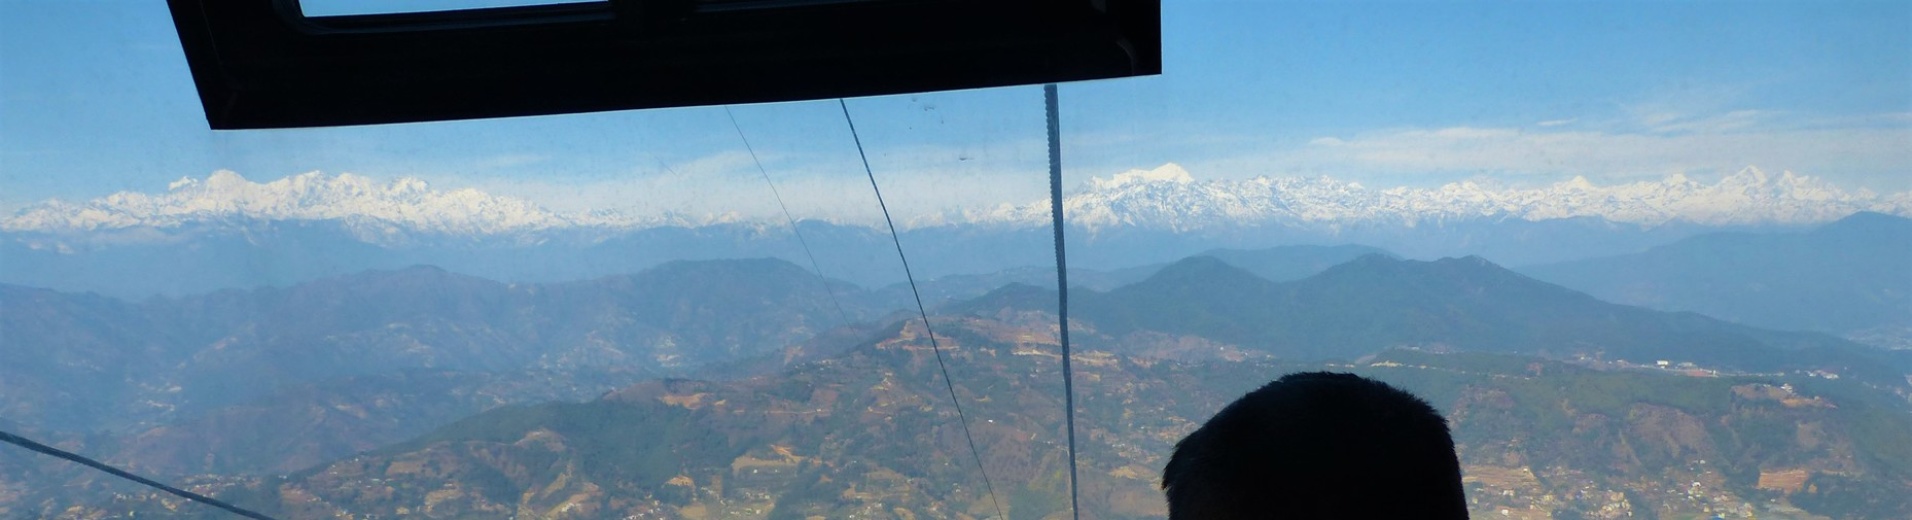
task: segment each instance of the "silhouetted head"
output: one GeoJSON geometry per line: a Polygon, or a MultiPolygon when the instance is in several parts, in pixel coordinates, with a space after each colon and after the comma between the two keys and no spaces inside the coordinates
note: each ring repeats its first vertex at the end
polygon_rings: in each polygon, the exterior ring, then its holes
{"type": "Polygon", "coordinates": [[[1172,520],[1315,519],[1378,518],[1403,519],[1466,519],[1467,513],[1458,459],[1444,418],[1425,401],[1380,382],[1349,374],[1314,372],[1287,375],[1233,402],[1178,444],[1162,476],[1172,520]]]}

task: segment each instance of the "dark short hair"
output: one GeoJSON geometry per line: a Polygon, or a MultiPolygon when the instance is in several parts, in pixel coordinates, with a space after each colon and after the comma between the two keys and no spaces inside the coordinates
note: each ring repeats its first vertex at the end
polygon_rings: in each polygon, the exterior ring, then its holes
{"type": "Polygon", "coordinates": [[[1444,418],[1424,400],[1387,384],[1351,374],[1312,372],[1286,375],[1230,404],[1177,444],[1162,477],[1171,520],[1307,519],[1326,518],[1465,519],[1468,514],[1454,445],[1444,418]]]}

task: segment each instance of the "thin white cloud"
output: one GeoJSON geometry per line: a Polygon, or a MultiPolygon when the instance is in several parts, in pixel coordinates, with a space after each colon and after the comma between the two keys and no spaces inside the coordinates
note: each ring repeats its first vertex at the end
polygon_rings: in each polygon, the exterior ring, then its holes
{"type": "Polygon", "coordinates": [[[1774,113],[1757,110],[1736,110],[1720,114],[1699,116],[1693,115],[1659,114],[1647,121],[1651,131],[1661,133],[1709,133],[1734,132],[1754,128],[1770,120],[1774,113]]]}
{"type": "Polygon", "coordinates": [[[1558,126],[1535,129],[1460,126],[1439,128],[1401,128],[1341,136],[1323,136],[1296,146],[1217,155],[1206,161],[1189,161],[1194,168],[1235,177],[1269,174],[1325,174],[1358,179],[1370,176],[1421,175],[1444,181],[1480,175],[1553,178],[1575,175],[1608,180],[1655,177],[1674,172],[1730,172],[1751,163],[1777,169],[1819,172],[1842,183],[1897,190],[1912,186],[1912,127],[1902,124],[1843,125],[1836,126],[1797,124],[1787,128],[1773,128],[1769,112],[1737,111],[1709,117],[1677,117],[1661,120],[1657,130],[1628,131],[1571,129],[1558,126]]]}
{"type": "MultiPolygon", "coordinates": [[[[688,161],[676,164],[660,161],[661,166],[667,168],[675,175],[733,177],[756,173],[755,166],[748,152],[741,149],[737,149],[704,156],[688,161]]],[[[766,158],[760,154],[759,159],[766,158]]]]}

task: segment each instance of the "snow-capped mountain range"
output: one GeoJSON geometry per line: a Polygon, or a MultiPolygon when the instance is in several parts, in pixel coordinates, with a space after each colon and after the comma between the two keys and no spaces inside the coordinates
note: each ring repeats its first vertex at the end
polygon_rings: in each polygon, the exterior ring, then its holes
{"type": "Polygon", "coordinates": [[[547,229],[580,223],[520,199],[494,196],[472,189],[440,191],[415,178],[405,178],[381,185],[366,177],[350,174],[331,176],[316,172],[297,175],[266,183],[253,182],[236,173],[222,170],[202,179],[184,178],[170,184],[167,193],[152,195],[135,192],[120,192],[80,204],[54,200],[31,207],[0,223],[0,229],[12,231],[91,231],[143,227],[170,228],[197,222],[237,219],[282,220],[353,220],[377,222],[414,230],[429,229],[458,234],[488,234],[547,229]]]}
{"type": "MultiPolygon", "coordinates": [[[[1450,183],[1433,189],[1407,188],[1374,189],[1328,177],[1258,177],[1242,180],[1198,180],[1173,163],[1150,170],[1132,170],[1107,178],[1096,178],[1065,198],[1065,213],[1075,225],[1091,228],[1134,226],[1181,231],[1197,230],[1225,223],[1236,225],[1336,225],[1350,223],[1393,223],[1402,225],[1463,220],[1516,218],[1534,221],[1580,217],[1651,226],[1680,222],[1705,225],[1808,224],[1834,220],[1862,210],[1912,216],[1912,191],[1881,196],[1866,190],[1848,192],[1820,179],[1787,171],[1775,176],[1751,166],[1709,185],[1676,174],[1659,181],[1599,186],[1581,177],[1543,187],[1527,189],[1495,187],[1473,182],[1450,183]]],[[[967,221],[1036,225],[1049,222],[1049,203],[1045,200],[1021,206],[1006,206],[964,214],[967,221]]]]}
{"type": "MultiPolygon", "coordinates": [[[[1647,226],[1678,222],[1706,225],[1805,224],[1830,221],[1862,210],[1912,216],[1912,191],[1882,195],[1863,190],[1848,192],[1820,179],[1786,172],[1774,176],[1751,166],[1709,185],[1676,174],[1661,181],[1599,186],[1579,177],[1540,188],[1504,188],[1463,181],[1431,189],[1400,187],[1381,190],[1327,177],[1258,177],[1242,180],[1198,180],[1177,164],[1092,179],[1064,199],[1071,223],[1092,229],[1129,226],[1156,230],[1189,231],[1223,227],[1262,226],[1331,227],[1356,223],[1412,225],[1475,219],[1545,220],[1586,216],[1647,226]]],[[[83,203],[50,201],[24,209],[0,222],[3,231],[66,234],[147,228],[165,230],[196,224],[249,221],[343,221],[367,242],[388,242],[379,238],[413,233],[458,236],[526,235],[555,230],[588,228],[610,231],[666,226],[693,226],[715,223],[674,214],[631,215],[608,211],[569,213],[552,211],[524,199],[489,194],[473,189],[437,190],[418,178],[403,178],[383,184],[355,174],[306,173],[260,184],[228,171],[218,171],[203,179],[185,178],[171,184],[165,193],[120,192],[83,203]]],[[[1050,220],[1047,201],[965,211],[932,225],[1046,226],[1050,220]]]]}
{"type": "Polygon", "coordinates": [[[697,221],[672,213],[639,216],[612,212],[560,213],[520,198],[489,194],[475,189],[437,190],[421,179],[407,177],[384,183],[349,173],[334,175],[311,172],[262,183],[252,181],[233,171],[220,170],[203,179],[183,178],[170,184],[166,193],[119,192],[83,203],[52,200],[25,209],[0,221],[0,231],[49,233],[66,235],[133,229],[175,229],[191,225],[261,221],[339,221],[366,242],[388,244],[405,235],[490,236],[534,234],[543,231],[584,228],[617,229],[708,224],[716,220],[697,221]]]}

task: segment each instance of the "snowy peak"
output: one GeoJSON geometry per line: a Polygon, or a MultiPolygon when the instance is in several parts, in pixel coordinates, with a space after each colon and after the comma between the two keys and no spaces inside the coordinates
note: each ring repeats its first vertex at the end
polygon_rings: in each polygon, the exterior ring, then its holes
{"type": "Polygon", "coordinates": [[[1097,177],[1091,178],[1086,189],[1093,191],[1114,190],[1125,186],[1150,183],[1190,184],[1194,181],[1193,177],[1179,165],[1174,163],[1168,163],[1151,170],[1131,170],[1117,174],[1107,179],[1097,177]]]}

